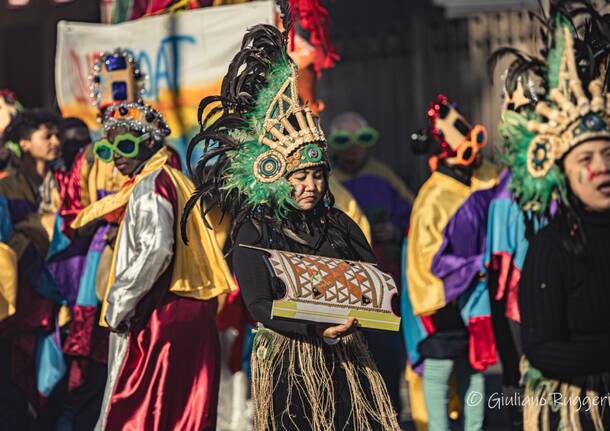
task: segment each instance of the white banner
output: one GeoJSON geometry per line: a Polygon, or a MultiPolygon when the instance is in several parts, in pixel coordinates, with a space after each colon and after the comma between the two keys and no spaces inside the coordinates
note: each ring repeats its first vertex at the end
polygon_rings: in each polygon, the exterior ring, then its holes
{"type": "MultiPolygon", "coordinates": [[[[221,81],[233,56],[239,51],[242,38],[247,28],[260,23],[273,23],[273,5],[270,0],[235,5],[205,8],[176,14],[145,18],[116,25],[93,24],[62,21],[58,23],[57,49],[55,70],[57,99],[63,115],[80,117],[94,129],[100,127],[96,123],[96,109],[90,104],[88,75],[91,66],[103,51],[110,51],[119,48],[131,50],[147,77],[144,100],[164,113],[172,130],[172,138],[184,141],[191,137],[197,124],[197,110],[200,100],[205,96],[219,93],[221,81]]],[[[183,145],[176,145],[180,151],[183,145]]]]}

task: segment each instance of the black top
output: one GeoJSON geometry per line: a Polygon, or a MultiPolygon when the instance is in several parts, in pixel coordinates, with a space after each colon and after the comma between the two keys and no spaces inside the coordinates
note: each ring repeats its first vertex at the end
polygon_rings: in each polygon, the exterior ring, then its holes
{"type": "Polygon", "coordinates": [[[587,241],[586,250],[581,257],[568,252],[562,243],[560,233],[555,225],[548,225],[537,234],[530,243],[522,275],[519,294],[524,352],[530,363],[547,377],[577,384],[584,377],[610,372],[610,214],[584,214],[582,218],[587,241]]]}
{"type": "Polygon", "coordinates": [[[273,241],[273,235],[263,226],[262,236],[251,221],[247,221],[239,228],[233,250],[233,266],[245,305],[253,318],[268,328],[287,336],[315,336],[315,324],[281,319],[271,319],[272,300],[277,296],[270,270],[265,262],[267,258],[264,252],[238,246],[241,244],[258,246],[269,249],[277,249],[322,256],[370,262],[375,262],[375,257],[363,233],[353,220],[340,211],[332,209],[334,215],[339,225],[345,233],[341,232],[339,228],[330,226],[326,227],[321,221],[313,227],[313,231],[310,236],[302,234],[308,245],[302,245],[290,239],[288,247],[283,247],[273,241]],[[337,236],[329,235],[328,230],[333,229],[334,233],[346,238],[357,256],[345,256],[338,248],[332,238],[337,236]]]}

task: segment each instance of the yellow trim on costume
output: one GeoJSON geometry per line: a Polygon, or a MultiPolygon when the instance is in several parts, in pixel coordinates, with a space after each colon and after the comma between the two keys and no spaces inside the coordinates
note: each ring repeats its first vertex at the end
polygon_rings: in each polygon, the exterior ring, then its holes
{"type": "Polygon", "coordinates": [[[484,160],[482,164],[475,172],[471,180],[471,187],[472,191],[481,190],[491,188],[497,185],[499,181],[499,177],[501,170],[498,166],[486,160],[484,160]]]}
{"type": "Polygon", "coordinates": [[[370,245],[372,243],[370,224],[364,213],[358,205],[355,199],[351,194],[334,176],[329,176],[329,188],[335,199],[335,207],[347,214],[360,228],[364,234],[370,245]]]}
{"type": "Polygon", "coordinates": [[[72,318],[72,313],[69,306],[66,304],[62,304],[58,310],[57,319],[58,326],[63,328],[66,325],[71,322],[72,318]]]}
{"type": "Polygon", "coordinates": [[[457,210],[464,202],[470,194],[470,187],[448,176],[438,172],[434,172],[421,188],[414,203],[410,221],[407,257],[407,275],[409,295],[415,315],[429,315],[446,305],[443,281],[432,273],[430,269],[434,258],[441,246],[444,239],[443,233],[446,226],[457,210]]]}
{"type": "Polygon", "coordinates": [[[17,258],[15,252],[7,245],[3,243],[0,243],[0,322],[16,313],[17,289],[18,285],[17,264],[17,258]]]}
{"type": "Polygon", "coordinates": [[[169,153],[164,147],[150,158],[142,170],[138,175],[137,180],[121,188],[117,193],[107,196],[102,199],[97,201],[83,209],[71,224],[72,229],[78,229],[115,211],[126,206],[128,202],[134,187],[141,179],[164,166],[169,158],[169,153]]]}
{"type": "MultiPolygon", "coordinates": [[[[352,317],[356,318],[361,323],[365,323],[364,327],[383,330],[396,331],[400,330],[400,318],[390,313],[382,313],[371,311],[349,309],[345,315],[345,319],[352,317]]],[[[330,318],[337,319],[338,315],[335,313],[330,313],[317,310],[297,308],[297,303],[290,301],[283,301],[281,302],[274,302],[272,312],[272,317],[282,317],[284,318],[317,321],[321,318],[330,318]]]]}
{"type": "Polygon", "coordinates": [[[409,294],[414,314],[420,316],[430,315],[446,305],[443,281],[431,273],[430,269],[434,258],[441,246],[444,239],[443,233],[446,226],[459,208],[474,191],[490,188],[496,185],[498,181],[498,170],[493,164],[484,162],[471,179],[470,187],[453,178],[439,172],[434,172],[421,188],[414,203],[410,221],[407,260],[407,275],[409,294]]]}
{"type": "MultiPolygon", "coordinates": [[[[169,290],[177,295],[202,300],[207,300],[235,289],[233,278],[218,242],[226,237],[226,232],[217,232],[207,227],[200,212],[196,208],[190,215],[187,225],[187,233],[190,240],[188,246],[181,239],[180,226],[184,205],[194,191],[194,186],[190,180],[179,171],[165,164],[170,156],[167,150],[162,149],[151,157],[133,183],[127,184],[117,194],[110,195],[84,209],[72,224],[72,228],[79,228],[94,220],[99,219],[127,205],[134,188],[142,179],[159,169],[163,169],[169,176],[176,189],[177,199],[177,213],[172,277],[169,290]]],[[[104,318],[107,307],[107,295],[114,283],[116,272],[116,259],[118,247],[115,247],[101,314],[100,325],[107,326],[104,318]]],[[[117,245],[122,234],[123,224],[121,224],[117,236],[117,245]]]]}
{"type": "Polygon", "coordinates": [[[115,246],[113,250],[112,258],[106,285],[104,289],[100,312],[99,325],[103,327],[108,327],[105,317],[107,312],[108,304],[108,300],[107,302],[109,292],[114,282],[116,273],[117,248],[116,244],[118,244],[118,239],[122,233],[123,224],[121,223],[118,228],[115,246]]]}
{"type": "Polygon", "coordinates": [[[410,203],[412,203],[415,197],[414,193],[408,188],[405,184],[394,172],[389,166],[376,159],[371,157],[361,169],[355,174],[348,174],[338,169],[333,170],[333,176],[342,183],[351,179],[356,176],[369,175],[377,176],[389,182],[397,191],[399,195],[410,203]]]}
{"type": "MultiPolygon", "coordinates": [[[[180,223],[176,223],[176,248],[174,256],[174,266],[170,291],[178,295],[203,300],[207,300],[236,289],[233,278],[225,259],[219,241],[226,237],[226,231],[215,226],[213,230],[208,228],[199,210],[196,208],[190,213],[187,224],[187,235],[190,240],[188,246],[181,240],[180,223]]],[[[176,188],[178,200],[178,221],[182,219],[184,206],[195,190],[193,183],[179,171],[166,165],[164,169],[169,175],[176,188]]],[[[213,221],[208,218],[208,223],[213,226],[213,221]]]]}
{"type": "MultiPolygon", "coordinates": [[[[88,171],[87,181],[81,187],[87,187],[88,204],[98,201],[97,195],[99,191],[114,192],[120,190],[121,186],[129,179],[116,170],[113,163],[105,163],[95,157],[88,171]]],[[[82,205],[86,205],[84,201],[82,205]]]]}
{"type": "Polygon", "coordinates": [[[85,148],[83,156],[83,161],[80,168],[79,173],[80,182],[79,186],[80,190],[81,201],[83,208],[91,204],[94,199],[91,197],[89,187],[90,175],[92,170],[93,164],[88,161],[87,157],[90,153],[92,156],[92,145],[85,148]]]}
{"type": "Polygon", "coordinates": [[[411,411],[411,417],[417,431],[427,431],[429,419],[424,397],[423,386],[423,381],[421,376],[411,369],[411,365],[406,366],[405,378],[408,384],[409,392],[409,399],[411,411]]]}

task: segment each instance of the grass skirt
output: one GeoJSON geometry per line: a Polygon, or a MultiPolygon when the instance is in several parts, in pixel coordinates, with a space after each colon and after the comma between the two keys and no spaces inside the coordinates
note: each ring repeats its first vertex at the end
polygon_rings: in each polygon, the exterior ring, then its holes
{"type": "Polygon", "coordinates": [[[369,353],[363,335],[357,332],[342,338],[339,343],[329,346],[320,338],[287,337],[265,328],[259,328],[255,337],[252,356],[252,396],[255,404],[254,431],[271,430],[327,431],[340,430],[370,431],[377,430],[399,430],[397,419],[384,383],[369,353]]]}
{"type": "Polygon", "coordinates": [[[586,378],[583,385],[579,385],[562,382],[544,377],[540,371],[531,366],[524,357],[521,362],[522,380],[525,388],[523,401],[524,425],[524,431],[552,431],[556,430],[567,431],[604,431],[610,429],[610,375],[591,376],[586,378]]]}

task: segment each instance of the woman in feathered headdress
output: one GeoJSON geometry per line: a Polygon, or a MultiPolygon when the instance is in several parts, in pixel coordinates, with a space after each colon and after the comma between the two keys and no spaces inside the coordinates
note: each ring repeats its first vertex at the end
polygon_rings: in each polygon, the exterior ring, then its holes
{"type": "Polygon", "coordinates": [[[540,95],[526,107],[507,106],[502,116],[501,131],[506,141],[506,157],[512,172],[511,188],[516,200],[528,214],[527,221],[545,220],[549,223],[531,238],[520,281],[519,302],[525,358],[521,365],[526,394],[524,429],[609,429],[610,411],[604,403],[610,382],[610,326],[607,316],[610,305],[610,259],[606,250],[610,239],[610,96],[608,92],[608,62],[610,50],[610,15],[602,16],[586,1],[564,1],[552,3],[549,18],[543,18],[543,39],[545,46],[539,59],[515,52],[516,60],[509,69],[508,86],[530,72],[540,95]]]}
{"type": "MultiPolygon", "coordinates": [[[[287,55],[287,33],[268,25],[258,25],[249,30],[244,37],[241,51],[235,56],[223,81],[221,95],[205,98],[200,105],[201,131],[188,148],[188,160],[197,145],[204,145],[204,153],[194,172],[197,190],[186,207],[185,216],[201,201],[204,213],[218,207],[232,219],[230,234],[233,267],[247,308],[254,318],[263,325],[257,329],[252,358],[255,429],[308,430],[350,429],[359,430],[399,430],[386,389],[360,334],[354,330],[357,323],[353,318],[344,324],[333,326],[290,320],[271,319],[272,301],[280,295],[281,286],[268,270],[264,252],[240,246],[246,245],[361,261],[375,261],[364,234],[351,219],[333,206],[334,199],[328,188],[328,167],[326,141],[318,119],[308,106],[302,106],[297,95],[297,68],[287,55]]],[[[281,7],[285,30],[290,29],[292,19],[285,2],[281,7]]]]}

